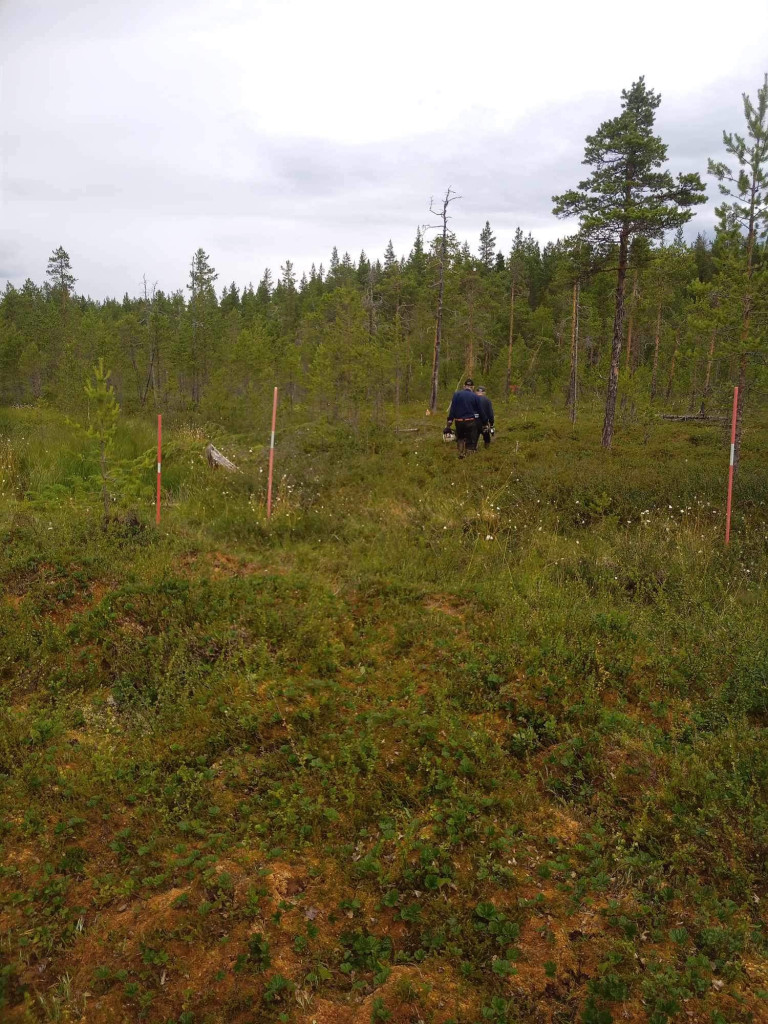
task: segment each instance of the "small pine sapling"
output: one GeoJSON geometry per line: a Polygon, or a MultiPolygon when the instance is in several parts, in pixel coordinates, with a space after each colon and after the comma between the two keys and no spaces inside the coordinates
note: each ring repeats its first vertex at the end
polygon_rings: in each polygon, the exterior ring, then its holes
{"type": "Polygon", "coordinates": [[[108,457],[117,427],[120,408],[115,397],[114,389],[110,382],[111,372],[105,368],[101,357],[85,383],[85,392],[88,399],[88,422],[85,433],[97,443],[102,484],[102,499],[104,507],[104,527],[108,524],[110,503],[108,487],[109,474],[108,457]]]}

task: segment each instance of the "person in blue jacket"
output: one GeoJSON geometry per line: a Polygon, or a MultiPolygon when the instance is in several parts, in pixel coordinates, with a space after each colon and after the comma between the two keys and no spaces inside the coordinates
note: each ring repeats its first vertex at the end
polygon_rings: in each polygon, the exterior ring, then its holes
{"type": "Polygon", "coordinates": [[[483,441],[486,448],[490,445],[494,429],[494,413],[492,404],[490,400],[487,396],[485,387],[479,385],[474,389],[480,400],[480,405],[486,421],[486,425],[482,430],[483,441]]]}
{"type": "Polygon", "coordinates": [[[464,387],[454,393],[448,414],[446,427],[444,433],[451,433],[451,423],[455,423],[455,428],[458,457],[463,459],[467,452],[471,453],[476,451],[480,430],[488,423],[481,408],[479,397],[474,391],[474,383],[471,378],[467,378],[464,383],[464,387]]]}

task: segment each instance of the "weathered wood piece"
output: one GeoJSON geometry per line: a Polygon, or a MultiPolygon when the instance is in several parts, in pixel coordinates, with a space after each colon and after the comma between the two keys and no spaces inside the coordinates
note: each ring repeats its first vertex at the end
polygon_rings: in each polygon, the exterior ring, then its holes
{"type": "Polygon", "coordinates": [[[208,463],[211,468],[216,469],[220,466],[230,472],[239,472],[238,467],[228,459],[210,443],[206,447],[205,452],[208,463]]]}
{"type": "Polygon", "coordinates": [[[675,415],[669,414],[662,414],[660,418],[667,421],[684,422],[715,423],[720,423],[727,422],[727,417],[709,416],[698,414],[675,415]]]}

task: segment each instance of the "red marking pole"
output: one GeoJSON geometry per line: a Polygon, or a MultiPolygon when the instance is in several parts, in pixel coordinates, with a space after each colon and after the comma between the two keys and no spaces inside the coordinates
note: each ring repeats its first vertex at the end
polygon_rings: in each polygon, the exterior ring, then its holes
{"type": "Polygon", "coordinates": [[[159,525],[161,517],[161,453],[162,431],[162,416],[158,413],[158,430],[157,453],[157,480],[156,503],[156,524],[159,525]]]}
{"type": "Polygon", "coordinates": [[[276,385],[274,390],[270,448],[268,478],[267,517],[270,518],[271,514],[273,473],[275,432],[278,397],[278,389],[276,385]]]}
{"type": "Polygon", "coordinates": [[[731,433],[730,456],[727,500],[725,541],[726,547],[729,543],[731,514],[735,448],[737,416],[738,396],[738,387],[736,386],[734,390],[731,433]]]}

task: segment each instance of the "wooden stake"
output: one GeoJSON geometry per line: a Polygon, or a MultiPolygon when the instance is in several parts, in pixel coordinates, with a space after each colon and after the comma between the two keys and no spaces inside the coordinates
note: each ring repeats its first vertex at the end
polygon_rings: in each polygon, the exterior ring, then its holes
{"type": "Polygon", "coordinates": [[[274,389],[271,433],[270,448],[268,478],[267,518],[271,518],[272,493],[273,475],[275,434],[278,397],[278,388],[276,385],[274,389]]]}
{"type": "Polygon", "coordinates": [[[728,487],[727,499],[725,545],[729,545],[732,501],[732,494],[734,474],[734,459],[736,436],[737,414],[739,389],[737,385],[734,390],[731,435],[728,487]]]}

